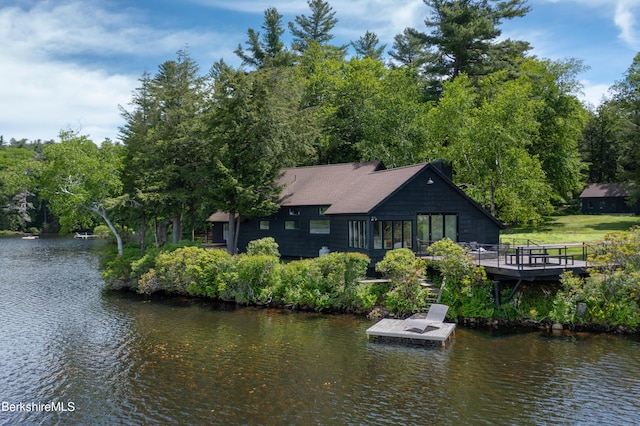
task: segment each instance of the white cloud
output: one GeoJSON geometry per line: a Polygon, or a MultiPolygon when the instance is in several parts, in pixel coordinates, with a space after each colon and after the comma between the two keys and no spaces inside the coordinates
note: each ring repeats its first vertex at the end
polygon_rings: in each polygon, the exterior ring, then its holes
{"type": "Polygon", "coordinates": [[[601,104],[606,96],[610,87],[610,84],[596,84],[591,82],[587,80],[583,80],[580,82],[583,86],[582,92],[579,97],[579,98],[584,104],[593,106],[595,107],[601,104]]]}
{"type": "Polygon", "coordinates": [[[632,48],[636,49],[640,47],[640,29],[638,29],[637,24],[636,14],[640,12],[640,8],[638,4],[637,0],[619,0],[616,5],[615,11],[614,22],[621,29],[620,38],[632,48]]]}
{"type": "Polygon", "coordinates": [[[571,2],[581,6],[585,6],[597,10],[605,19],[613,21],[620,31],[619,38],[628,45],[629,49],[640,50],[640,31],[638,19],[640,12],[640,2],[637,0],[530,0],[533,2],[537,1],[548,3],[561,3],[571,2]]]}
{"type": "Polygon", "coordinates": [[[136,86],[137,79],[123,75],[110,75],[103,71],[90,70],[69,64],[52,62],[43,63],[30,61],[8,62],[2,59],[4,66],[0,68],[0,80],[9,84],[3,84],[0,90],[0,133],[7,137],[48,140],[57,138],[59,130],[68,128],[81,131],[82,134],[89,134],[97,143],[108,137],[115,140],[114,130],[120,123],[118,104],[126,105],[130,98],[132,88],[136,86]]]}
{"type": "MultiPolygon", "coordinates": [[[[117,128],[123,123],[117,105],[127,105],[144,69],[127,70],[125,66],[118,68],[117,63],[128,58],[137,63],[147,60],[154,69],[158,64],[156,57],[166,55],[164,60],[173,58],[176,51],[188,45],[189,52],[193,46],[201,56],[206,56],[203,52],[223,44],[227,38],[216,33],[163,30],[153,29],[133,8],[114,12],[104,9],[99,2],[85,1],[37,1],[32,8],[8,7],[0,9],[0,64],[0,129],[0,134],[6,138],[55,139],[61,129],[70,128],[91,136],[94,141],[100,142],[106,138],[117,138],[117,128]]],[[[222,49],[210,54],[209,63],[231,53],[222,49]]]]}
{"type": "MultiPolygon", "coordinates": [[[[355,39],[362,35],[368,30],[376,33],[381,40],[391,41],[396,34],[402,33],[406,27],[421,27],[429,10],[422,0],[330,0],[329,4],[335,13],[339,23],[334,29],[334,34],[349,39],[355,39]]],[[[298,0],[237,0],[233,1],[223,0],[191,0],[195,3],[211,7],[246,13],[261,14],[269,7],[274,7],[284,16],[283,20],[285,24],[294,20],[296,15],[305,15],[309,16],[310,12],[306,1],[298,0]]]]}

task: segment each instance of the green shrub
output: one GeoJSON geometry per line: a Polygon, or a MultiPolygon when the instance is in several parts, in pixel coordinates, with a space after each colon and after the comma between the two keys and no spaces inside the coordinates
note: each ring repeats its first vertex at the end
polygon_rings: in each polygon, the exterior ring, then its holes
{"type": "Polygon", "coordinates": [[[618,326],[637,327],[640,323],[640,308],[636,299],[632,296],[636,290],[637,283],[632,275],[619,272],[609,275],[596,274],[584,279],[567,272],[561,276],[562,290],[557,293],[553,302],[553,308],[550,314],[552,320],[559,323],[572,325],[583,324],[590,324],[608,327],[618,326]],[[583,310],[579,310],[582,304],[583,310]]]}
{"type": "Polygon", "coordinates": [[[308,309],[315,309],[317,302],[318,289],[321,285],[323,278],[320,268],[315,259],[307,259],[289,262],[283,265],[281,272],[281,283],[274,292],[274,296],[278,298],[283,304],[295,307],[304,307],[308,309]]]}
{"type": "Polygon", "coordinates": [[[439,257],[437,261],[433,261],[435,267],[439,270],[444,282],[441,298],[441,302],[449,306],[448,316],[453,318],[461,316],[467,318],[492,318],[496,312],[492,292],[492,284],[487,278],[484,268],[476,266],[463,248],[448,239],[443,239],[432,244],[427,250],[429,254],[439,257]]]}
{"type": "Polygon", "coordinates": [[[113,238],[113,234],[109,227],[105,225],[99,225],[94,228],[93,233],[93,234],[97,235],[101,238],[105,239],[109,238],[113,238]]]}
{"type": "Polygon", "coordinates": [[[425,273],[426,263],[421,259],[416,258],[414,253],[409,248],[400,248],[388,251],[382,261],[376,263],[376,271],[380,272],[391,280],[391,289],[385,294],[385,303],[387,308],[392,312],[398,315],[404,315],[416,312],[424,309],[428,304],[429,291],[420,285],[421,280],[425,273]]]}
{"type": "Polygon", "coordinates": [[[359,253],[340,253],[336,252],[316,258],[290,262],[283,265],[281,271],[281,285],[273,292],[280,302],[286,305],[319,311],[332,310],[349,310],[372,305],[370,299],[377,298],[366,293],[367,287],[360,287],[358,281],[366,275],[366,269],[370,261],[367,256],[359,253]]]}
{"type": "Polygon", "coordinates": [[[116,246],[110,247],[104,251],[100,259],[100,267],[104,279],[109,287],[114,288],[120,288],[124,287],[133,289],[137,289],[137,282],[140,276],[135,274],[132,270],[132,266],[140,257],[140,251],[139,247],[127,243],[123,248],[123,255],[119,257],[116,246]]]}
{"type": "Polygon", "coordinates": [[[279,287],[280,277],[280,265],[279,260],[276,256],[262,255],[257,255],[251,256],[244,254],[234,256],[234,266],[229,273],[225,274],[226,285],[221,292],[221,297],[226,300],[234,300],[239,303],[254,303],[259,302],[264,303],[270,301],[272,296],[271,289],[279,287]]]}
{"type": "Polygon", "coordinates": [[[197,265],[200,257],[206,252],[206,249],[192,246],[193,247],[183,247],[170,252],[162,252],[157,255],[155,259],[155,268],[150,269],[148,273],[144,274],[139,283],[138,292],[149,294],[159,290],[177,294],[189,294],[188,290],[194,279],[189,272],[194,269],[189,267],[197,265]]]}
{"type": "Polygon", "coordinates": [[[226,287],[226,281],[230,274],[234,266],[233,257],[223,250],[205,250],[198,258],[196,263],[188,266],[186,273],[192,277],[192,280],[187,288],[187,292],[191,295],[196,296],[204,296],[214,298],[218,298],[226,287]]]}
{"type": "Polygon", "coordinates": [[[246,254],[250,256],[259,255],[266,255],[280,258],[279,247],[274,238],[270,237],[266,237],[261,239],[250,241],[247,246],[246,254]]]}
{"type": "Polygon", "coordinates": [[[640,325],[640,266],[640,228],[635,227],[626,232],[613,232],[605,235],[605,241],[600,250],[589,258],[591,275],[584,279],[568,273],[561,276],[562,290],[557,293],[550,316],[554,321],[565,324],[592,324],[606,327],[621,326],[636,328],[640,325]]]}

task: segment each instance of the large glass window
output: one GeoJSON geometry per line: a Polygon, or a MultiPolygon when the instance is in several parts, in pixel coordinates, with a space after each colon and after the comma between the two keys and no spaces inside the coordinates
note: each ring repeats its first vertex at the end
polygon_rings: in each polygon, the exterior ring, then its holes
{"type": "Polygon", "coordinates": [[[417,216],[417,237],[418,243],[423,249],[431,243],[431,242],[440,240],[444,238],[448,238],[455,242],[458,242],[458,216],[455,214],[424,214],[417,216]]]}
{"type": "Polygon", "coordinates": [[[309,230],[310,234],[330,234],[330,219],[310,219],[309,222],[309,230]]]}
{"type": "Polygon", "coordinates": [[[348,221],[348,246],[351,248],[356,248],[367,249],[367,227],[366,229],[367,221],[356,220],[358,221],[348,221]]]}
{"type": "Polygon", "coordinates": [[[405,247],[410,248],[413,246],[412,241],[412,221],[378,221],[374,223],[373,235],[374,241],[374,249],[389,249],[405,247]]]}

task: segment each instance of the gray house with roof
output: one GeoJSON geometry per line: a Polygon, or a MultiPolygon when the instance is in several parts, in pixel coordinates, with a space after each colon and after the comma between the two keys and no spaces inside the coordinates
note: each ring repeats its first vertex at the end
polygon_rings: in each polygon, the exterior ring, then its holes
{"type": "MultiPolygon", "coordinates": [[[[367,162],[324,165],[283,169],[279,184],[283,186],[279,211],[266,217],[241,220],[238,248],[243,251],[249,241],[269,236],[274,238],[279,245],[282,256],[291,258],[316,257],[324,246],[331,251],[353,251],[365,253],[375,262],[381,260],[387,251],[399,247],[406,247],[422,253],[431,242],[446,238],[459,242],[475,242],[487,244],[499,244],[499,232],[504,226],[452,182],[450,170],[442,162],[428,163],[390,169],[386,169],[381,162],[367,162]]],[[[216,212],[208,219],[213,225],[213,243],[225,243],[228,213],[216,212]]]]}
{"type": "Polygon", "coordinates": [[[585,188],[580,196],[583,214],[640,214],[640,201],[633,203],[629,203],[635,188],[631,183],[592,183],[585,188]]]}

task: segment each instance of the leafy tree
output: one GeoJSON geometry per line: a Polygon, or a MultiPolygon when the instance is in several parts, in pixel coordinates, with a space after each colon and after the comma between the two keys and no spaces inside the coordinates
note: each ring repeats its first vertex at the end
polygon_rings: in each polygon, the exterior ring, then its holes
{"type": "Polygon", "coordinates": [[[236,221],[236,216],[249,218],[271,214],[279,208],[277,202],[281,189],[276,183],[282,167],[294,165],[310,154],[310,140],[315,135],[306,110],[299,109],[303,93],[302,83],[294,68],[265,68],[249,74],[231,68],[219,62],[213,69],[214,84],[212,103],[205,119],[207,132],[210,136],[209,158],[210,170],[210,184],[205,186],[211,188],[208,198],[216,209],[229,212],[229,237],[227,244],[230,253],[236,253],[240,220],[236,221]]]}
{"type": "Polygon", "coordinates": [[[249,65],[257,69],[267,66],[285,66],[292,65],[294,61],[294,57],[285,47],[281,39],[284,32],[282,24],[282,16],[278,13],[277,9],[272,7],[265,10],[264,15],[264,21],[262,25],[264,33],[260,39],[260,33],[252,29],[247,30],[248,39],[246,42],[248,53],[240,44],[234,52],[242,59],[244,65],[249,65]]]}
{"type": "Polygon", "coordinates": [[[0,223],[5,229],[24,231],[28,223],[32,223],[32,215],[35,210],[34,204],[35,194],[30,191],[35,191],[36,185],[34,179],[34,172],[39,166],[34,152],[25,147],[21,148],[8,147],[0,150],[0,203],[3,207],[1,211],[5,213],[3,219],[0,223]]]}
{"type": "Polygon", "coordinates": [[[426,141],[424,121],[429,105],[422,102],[421,82],[414,68],[387,69],[382,62],[367,58],[353,58],[349,61],[338,59],[320,60],[313,63],[314,72],[307,76],[307,90],[305,102],[318,108],[318,121],[324,130],[315,143],[320,163],[329,163],[369,160],[382,160],[389,166],[412,164],[426,159],[424,145],[426,141]]]}
{"type": "Polygon", "coordinates": [[[109,214],[118,203],[122,193],[121,175],[122,171],[122,147],[106,141],[99,147],[86,137],[71,131],[61,131],[60,142],[46,147],[44,151],[46,162],[39,176],[43,197],[49,201],[51,210],[59,216],[63,231],[70,231],[75,227],[84,227],[90,224],[93,215],[100,216],[116,238],[119,255],[123,254],[122,239],[109,214]]]}
{"type": "Polygon", "coordinates": [[[581,87],[575,76],[585,69],[581,62],[576,60],[555,61],[542,61],[530,59],[524,62],[522,67],[532,85],[532,97],[541,102],[540,108],[536,110],[536,118],[539,124],[537,134],[529,148],[530,154],[539,158],[549,183],[556,193],[556,197],[563,201],[571,199],[582,187],[582,172],[585,168],[578,149],[578,141],[588,117],[587,112],[575,95],[581,87]]]}
{"type": "Polygon", "coordinates": [[[622,179],[634,181],[640,188],[640,75],[640,52],[634,58],[623,79],[615,84],[612,89],[613,96],[612,100],[618,109],[620,121],[620,128],[618,132],[618,139],[620,143],[621,154],[620,159],[620,166],[622,170],[619,177],[622,179]]]}
{"type": "MultiPolygon", "coordinates": [[[[121,131],[121,139],[127,147],[127,173],[124,180],[132,201],[140,204],[144,222],[148,213],[157,219],[171,218],[173,223],[173,242],[177,243],[181,238],[183,216],[187,214],[194,226],[198,200],[202,194],[201,175],[207,166],[201,162],[206,147],[201,136],[199,115],[203,107],[203,79],[199,77],[197,64],[185,52],[180,51],[176,60],[168,61],[159,66],[157,74],[152,78],[146,74],[141,79],[141,86],[134,95],[132,112],[121,109],[126,122],[121,131]]],[[[164,242],[164,236],[159,236],[159,243],[164,242]]]]}
{"type": "Polygon", "coordinates": [[[596,110],[591,112],[579,141],[579,149],[583,160],[588,166],[587,181],[593,183],[606,183],[617,182],[620,170],[619,161],[621,154],[618,139],[618,131],[620,124],[619,112],[612,102],[608,101],[598,106],[596,110]]]}
{"type": "MultiPolygon", "coordinates": [[[[368,74],[369,79],[361,82],[364,87],[370,87],[370,94],[363,96],[363,101],[369,105],[368,111],[355,111],[356,117],[362,117],[362,139],[353,142],[361,161],[381,160],[389,167],[398,167],[436,159],[436,151],[427,146],[428,139],[426,121],[431,104],[423,101],[421,92],[422,88],[419,76],[413,67],[391,69],[383,68],[380,63],[372,63],[368,61],[361,61],[363,66],[380,66],[382,78],[376,78],[376,74],[368,74]]],[[[357,81],[367,74],[361,71],[356,65],[359,61],[352,59],[352,77],[357,81]]]]}
{"type": "Polygon", "coordinates": [[[367,31],[364,36],[360,37],[357,41],[352,41],[351,44],[355,50],[357,57],[362,58],[368,58],[376,60],[381,60],[386,45],[379,45],[379,40],[376,34],[371,32],[367,31]]]}
{"type": "Polygon", "coordinates": [[[463,75],[445,85],[445,92],[437,107],[429,112],[430,137],[434,143],[441,143],[443,157],[453,164],[457,181],[466,184],[468,193],[487,208],[492,214],[507,223],[534,223],[550,212],[550,190],[541,164],[537,157],[531,156],[528,150],[537,131],[538,124],[535,119],[540,103],[531,99],[531,86],[526,78],[504,82],[504,73],[483,78],[479,90],[474,89],[470,79],[463,75]]]}

